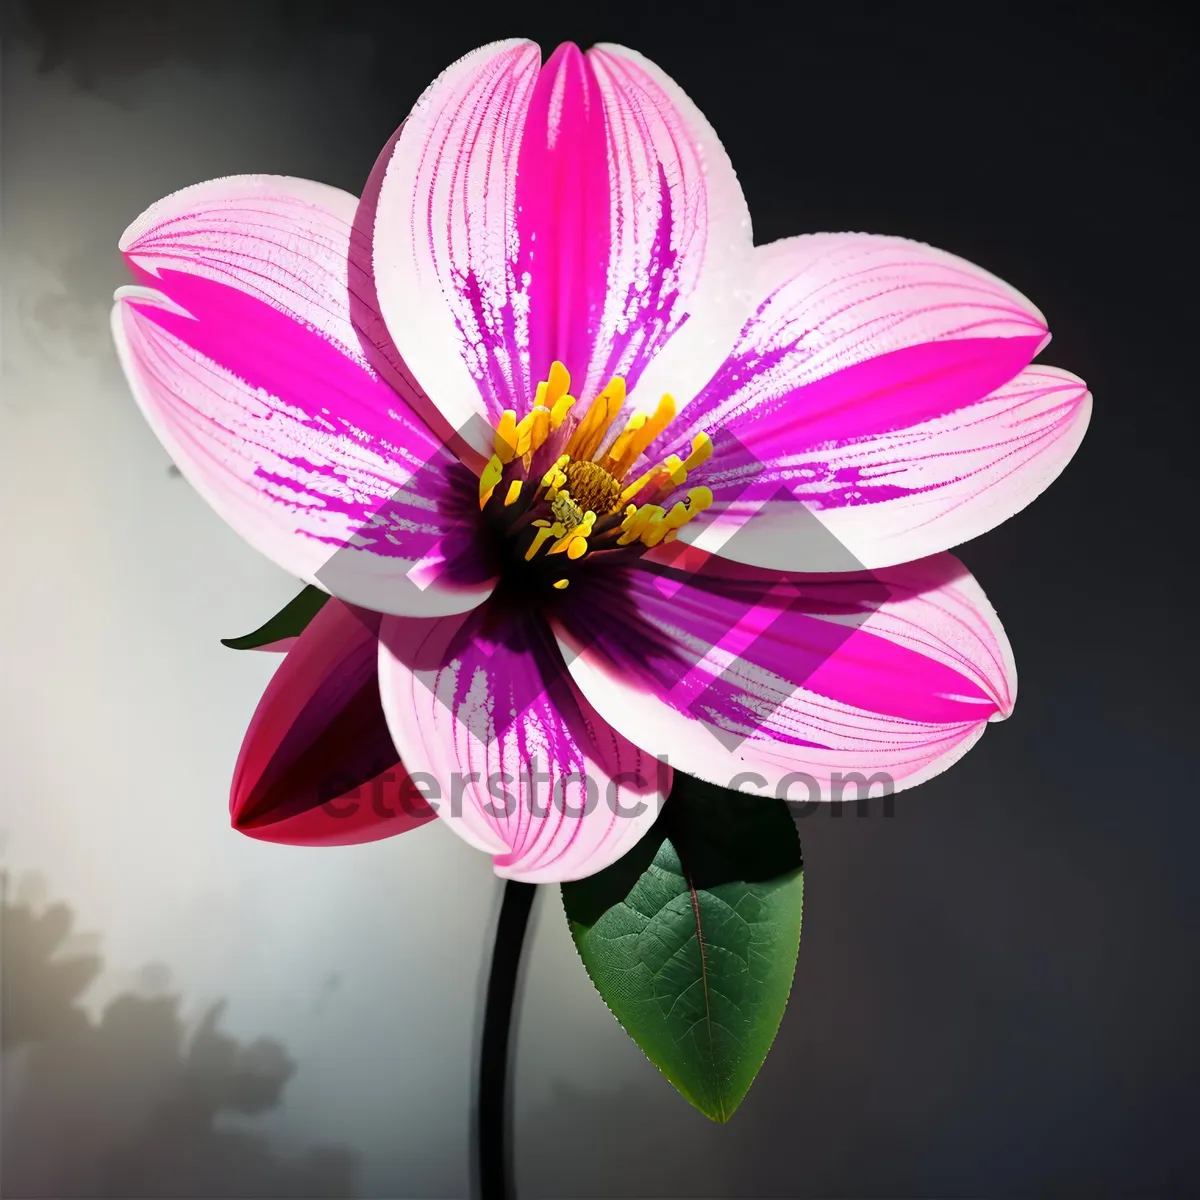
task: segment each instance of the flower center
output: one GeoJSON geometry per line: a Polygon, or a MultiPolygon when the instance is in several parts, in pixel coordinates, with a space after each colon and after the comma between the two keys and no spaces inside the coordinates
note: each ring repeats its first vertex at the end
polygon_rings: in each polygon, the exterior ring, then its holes
{"type": "Polygon", "coordinates": [[[673,499],[693,471],[710,458],[713,444],[707,434],[696,435],[686,460],[672,455],[627,481],[639,459],[675,416],[675,400],[664,394],[653,413],[634,413],[617,433],[614,423],[625,401],[625,380],[615,376],[579,419],[572,413],[576,400],[569,394],[570,378],[563,364],[554,362],[547,380],[539,385],[531,411],[518,422],[514,410],[505,410],[495,431],[494,452],[479,480],[480,509],[485,523],[496,538],[502,577],[533,601],[565,590],[582,569],[605,561],[624,562],[661,543],[673,540],[682,526],[712,504],[712,492],[704,487],[688,488],[682,499],[673,499]]]}
{"type": "Polygon", "coordinates": [[[622,489],[619,481],[600,464],[590,461],[570,461],[565,469],[566,481],[566,490],[563,494],[569,493],[572,500],[585,511],[591,510],[601,515],[612,513],[618,508],[622,489]]]}

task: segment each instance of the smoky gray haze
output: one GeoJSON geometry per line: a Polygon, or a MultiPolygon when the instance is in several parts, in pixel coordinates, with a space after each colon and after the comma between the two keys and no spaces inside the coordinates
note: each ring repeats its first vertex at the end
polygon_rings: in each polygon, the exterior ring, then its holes
{"type": "Polygon", "coordinates": [[[802,21],[792,8],[698,5],[686,20],[644,4],[559,14],[553,28],[528,12],[352,3],[55,2],[7,6],[3,82],[3,381],[0,480],[7,585],[0,594],[5,686],[0,701],[4,909],[3,1193],[8,1196],[461,1197],[469,1192],[468,1148],[481,984],[499,891],[487,860],[434,823],[397,839],[347,849],[301,850],[240,838],[227,824],[228,777],[274,659],[224,650],[218,640],[253,629],[295,594],[295,584],[239,540],[177,476],[127,393],[107,333],[112,290],[127,280],[115,246],[122,230],[151,201],[198,180],[245,172],[298,174],[359,192],[379,149],[433,75],[471,47],[504,35],[631,43],[676,75],[722,135],[748,195],[759,243],[806,230],[848,228],[916,236],[983,264],[1034,298],[1055,332],[1053,361],[1087,378],[1097,410],[1079,459],[1033,508],[960,552],[994,602],[1013,640],[1022,682],[1016,711],[948,774],[896,799],[894,817],[817,814],[799,822],[807,866],[805,924],[794,991],[774,1050],[732,1123],[715,1127],[683,1102],[617,1027],[575,958],[555,889],[540,889],[525,965],[514,1078],[518,1194],[533,1197],[1185,1195],[1197,1177],[1197,916],[1194,656],[1194,447],[1184,435],[1194,405],[1195,253],[1194,126],[1186,115],[1196,47],[1152,4],[1064,23],[999,4],[977,31],[961,8],[878,16],[852,3],[802,21]]]}

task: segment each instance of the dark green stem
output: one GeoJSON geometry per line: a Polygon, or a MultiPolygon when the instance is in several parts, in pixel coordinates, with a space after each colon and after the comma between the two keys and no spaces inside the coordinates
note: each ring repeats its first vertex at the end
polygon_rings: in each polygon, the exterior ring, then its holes
{"type": "Polygon", "coordinates": [[[479,1065],[479,1080],[476,1122],[478,1189],[480,1200],[514,1200],[515,1188],[510,1151],[512,1136],[511,1088],[509,1075],[511,1034],[522,950],[536,885],[508,880],[505,885],[498,922],[485,1001],[479,1065]]]}

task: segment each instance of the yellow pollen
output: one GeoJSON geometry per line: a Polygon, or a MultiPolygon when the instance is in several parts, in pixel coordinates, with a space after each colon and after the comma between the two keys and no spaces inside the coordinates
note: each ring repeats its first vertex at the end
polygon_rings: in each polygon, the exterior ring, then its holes
{"type": "MultiPolygon", "coordinates": [[[[664,393],[653,412],[629,416],[619,434],[610,438],[608,434],[627,397],[624,378],[614,376],[575,423],[564,451],[541,476],[537,488],[523,501],[525,478],[510,479],[504,494],[504,507],[546,504],[550,519],[532,520],[533,536],[523,556],[529,562],[541,552],[577,560],[586,555],[598,518],[606,518],[601,534],[607,547],[612,532],[618,532],[615,545],[626,546],[639,542],[648,549],[675,538],[688,521],[713,505],[713,494],[707,487],[694,487],[668,510],[658,503],[687,482],[689,474],[713,457],[713,439],[706,433],[695,434],[685,460],[672,454],[625,486],[627,474],[677,415],[674,397],[664,393]],[[620,514],[619,532],[606,519],[620,514]]],[[[538,384],[531,410],[518,422],[515,409],[503,410],[494,433],[494,452],[479,477],[480,508],[487,505],[510,463],[523,459],[523,476],[529,472],[532,456],[566,420],[577,400],[569,392],[571,381],[563,362],[552,362],[547,379],[538,384]]],[[[552,583],[557,590],[565,589],[570,582],[565,576],[552,583]]]]}
{"type": "Polygon", "coordinates": [[[558,522],[568,531],[580,525],[584,519],[584,510],[572,497],[568,491],[560,491],[551,503],[551,511],[558,522]]]}
{"type": "Polygon", "coordinates": [[[552,586],[556,589],[561,590],[567,588],[569,584],[569,580],[565,577],[554,582],[552,586]]]}
{"type": "Polygon", "coordinates": [[[578,557],[586,551],[586,539],[591,535],[596,519],[596,513],[590,510],[583,514],[582,520],[574,525],[566,527],[565,531],[551,547],[548,553],[552,555],[566,551],[569,557],[578,557]],[[583,548],[573,555],[569,552],[576,541],[583,541],[583,548]]]}
{"type": "Polygon", "coordinates": [[[621,490],[618,481],[600,464],[589,461],[574,461],[565,468],[567,484],[573,497],[583,509],[591,509],[602,515],[614,512],[619,506],[621,490]]]}
{"type": "Polygon", "coordinates": [[[567,447],[567,452],[573,460],[587,460],[594,456],[612,422],[623,405],[625,397],[625,383],[622,377],[614,376],[592,403],[587,412],[576,429],[567,447]]]}

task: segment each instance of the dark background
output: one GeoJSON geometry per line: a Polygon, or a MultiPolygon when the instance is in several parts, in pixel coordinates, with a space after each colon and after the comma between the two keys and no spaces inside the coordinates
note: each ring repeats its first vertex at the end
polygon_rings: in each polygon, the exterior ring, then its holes
{"type": "Polygon", "coordinates": [[[1046,11],[997,3],[950,7],[718,3],[557,5],[551,21],[522,5],[231,2],[32,2],[13,16],[10,34],[37,46],[41,66],[119,104],[127,79],[181,62],[199,70],[296,62],[309,68],[304,86],[328,98],[329,122],[314,121],[303,152],[259,168],[310,176],[358,192],[380,147],[426,84],[455,57],[496,37],[531,36],[548,52],[560,41],[619,41],[643,52],[681,82],[724,140],[748,198],[758,244],[803,231],[847,229],[912,236],[973,260],[1012,283],[1045,312],[1055,339],[1042,358],[1085,377],[1096,399],[1092,425],[1076,460],[1033,507],[959,552],[993,600],[1015,646],[1021,687],[1016,711],[949,773],[897,799],[895,818],[800,821],[807,868],[805,933],[791,1006],[761,1077],[729,1127],[709,1126],[649,1070],[623,1093],[596,1092],[579,1077],[548,1107],[517,1122],[518,1173],[527,1194],[646,1196],[1188,1195],[1200,1185],[1200,1138],[1196,1138],[1198,1051],[1197,847],[1195,567],[1197,277],[1196,38],[1182,4],[1046,11]],[[356,79],[353,112],[339,100],[349,77],[356,79]]]}

